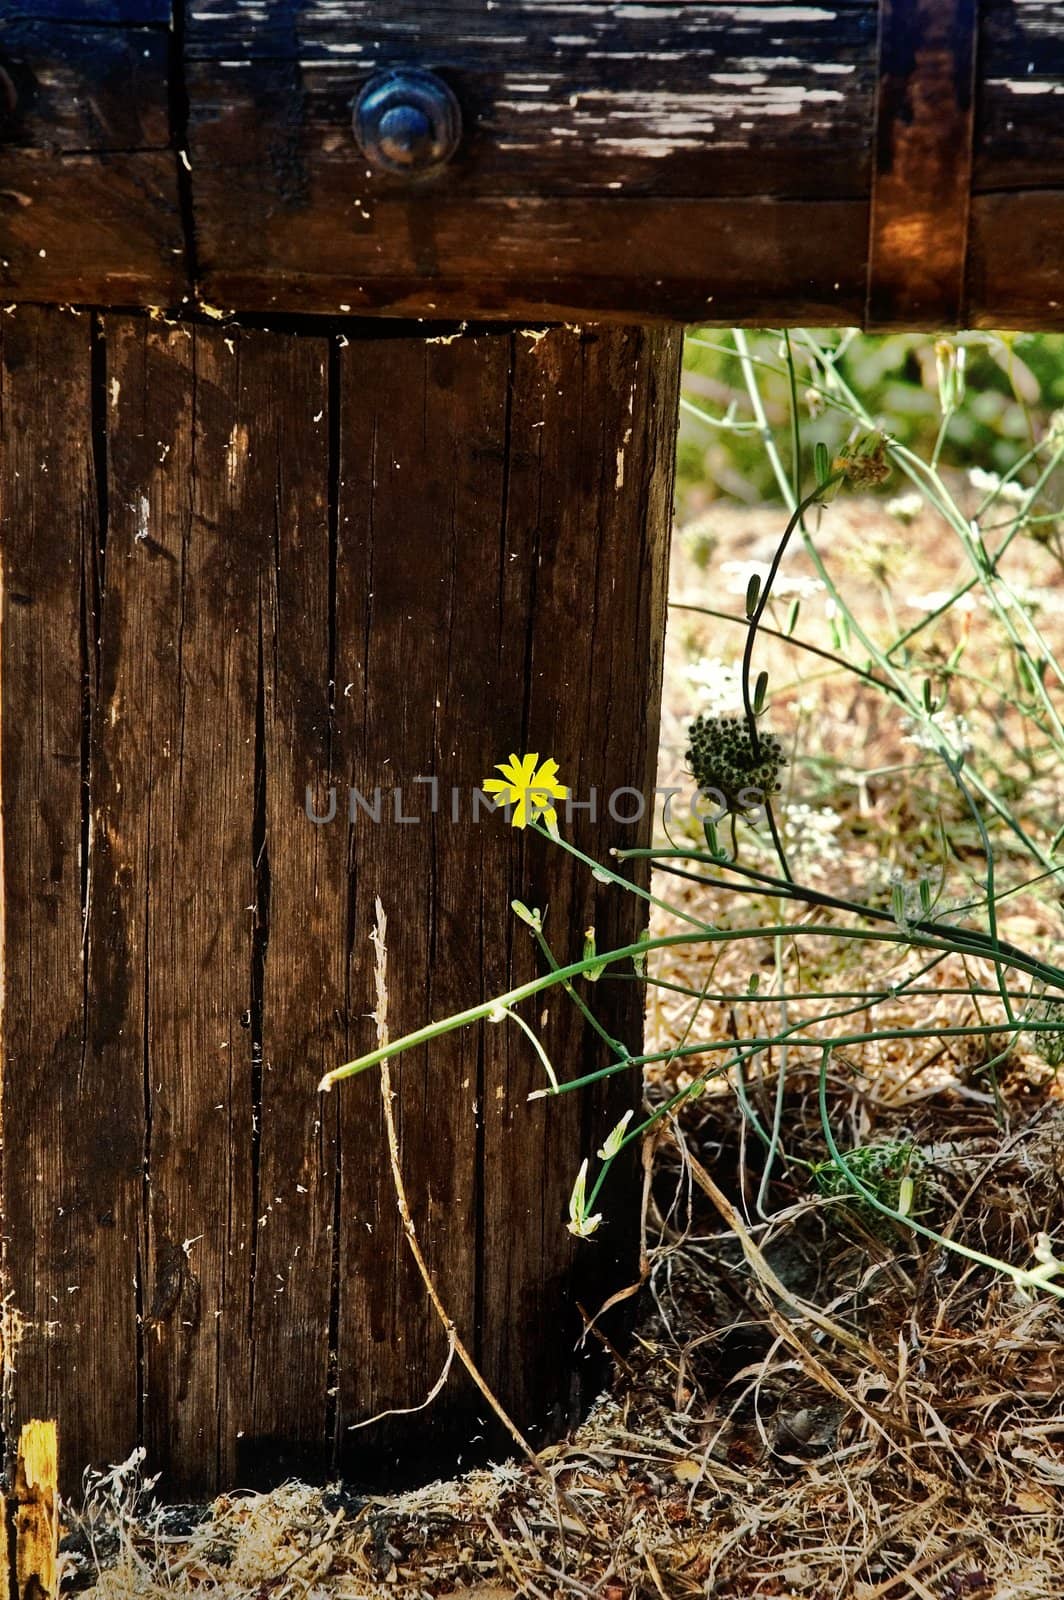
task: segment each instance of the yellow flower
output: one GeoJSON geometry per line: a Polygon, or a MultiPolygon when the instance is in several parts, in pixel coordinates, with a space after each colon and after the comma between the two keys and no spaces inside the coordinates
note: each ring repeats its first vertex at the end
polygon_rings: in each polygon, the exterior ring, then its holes
{"type": "Polygon", "coordinates": [[[550,827],[557,827],[557,816],[551,800],[565,798],[570,792],[557,781],[557,762],[549,758],[539,767],[539,755],[534,753],[520,757],[514,752],[506,762],[496,765],[496,770],[504,776],[486,780],[483,786],[484,792],[499,796],[499,804],[513,806],[512,826],[523,829],[530,820],[542,820],[550,827]]]}

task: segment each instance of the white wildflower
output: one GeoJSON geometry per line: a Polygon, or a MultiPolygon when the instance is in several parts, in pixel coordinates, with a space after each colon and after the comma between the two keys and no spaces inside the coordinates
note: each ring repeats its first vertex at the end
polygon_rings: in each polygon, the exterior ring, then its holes
{"type": "Polygon", "coordinates": [[[940,710],[920,719],[909,717],[903,719],[902,743],[927,751],[941,751],[944,740],[953,753],[967,756],[973,749],[972,730],[964,715],[956,715],[940,710]]]}
{"type": "Polygon", "coordinates": [[[716,657],[704,657],[685,668],[685,677],[702,692],[704,699],[700,703],[706,714],[715,717],[737,710],[743,704],[739,668],[716,657]]]}
{"type": "Polygon", "coordinates": [[[1033,1252],[1038,1265],[1030,1271],[1029,1277],[1042,1283],[1049,1282],[1056,1276],[1064,1273],[1064,1261],[1056,1256],[1053,1241],[1047,1233],[1041,1231],[1035,1238],[1033,1252]]]}
{"type": "Polygon", "coordinates": [[[1022,484],[1013,480],[1004,482],[997,473],[986,471],[978,467],[972,467],[967,474],[972,487],[986,495],[1015,503],[1025,502],[1028,497],[1028,492],[1022,484]]]}
{"type": "Polygon", "coordinates": [[[924,505],[923,497],[916,492],[896,496],[886,503],[886,512],[905,525],[911,524],[920,513],[924,505]]]}
{"type": "Polygon", "coordinates": [[[963,613],[970,613],[976,609],[976,600],[969,591],[959,595],[948,589],[932,590],[922,595],[910,595],[906,597],[906,604],[911,608],[932,613],[944,608],[963,613]]]}
{"type": "Polygon", "coordinates": [[[788,803],[783,808],[783,835],[793,854],[801,858],[808,871],[815,874],[825,865],[840,862],[845,858],[837,837],[841,824],[840,816],[830,808],[815,808],[803,803],[788,803]]]}
{"type": "Polygon", "coordinates": [[[628,1124],[635,1112],[630,1108],[624,1114],[617,1124],[611,1130],[604,1143],[597,1153],[602,1161],[612,1160],[619,1152],[622,1147],[627,1131],[628,1124]]]}
{"type": "Polygon", "coordinates": [[[920,866],[914,878],[907,875],[903,868],[895,866],[881,876],[888,891],[895,920],[902,926],[909,928],[923,921],[941,919],[949,909],[956,909],[940,899],[945,876],[940,865],[920,866]]]}

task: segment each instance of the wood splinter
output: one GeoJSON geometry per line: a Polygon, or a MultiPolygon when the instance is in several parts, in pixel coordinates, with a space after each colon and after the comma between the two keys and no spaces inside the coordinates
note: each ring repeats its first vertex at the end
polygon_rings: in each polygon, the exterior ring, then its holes
{"type": "Polygon", "coordinates": [[[13,1489],[8,1499],[8,1528],[14,1531],[14,1582],[9,1569],[10,1538],[4,1542],[3,1563],[7,1580],[7,1592],[15,1600],[56,1600],[58,1593],[58,1555],[59,1525],[57,1425],[55,1421],[31,1420],[22,1426],[18,1446],[13,1489]]]}

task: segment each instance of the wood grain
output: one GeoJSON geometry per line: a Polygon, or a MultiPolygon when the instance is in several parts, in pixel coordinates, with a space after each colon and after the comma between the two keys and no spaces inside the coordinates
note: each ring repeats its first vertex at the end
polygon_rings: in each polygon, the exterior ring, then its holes
{"type": "Polygon", "coordinates": [[[10,1447],[30,1419],[61,1417],[68,1461],[97,1461],[112,1451],[116,1437],[136,1441],[138,1380],[136,1299],[143,1149],[141,1042],[121,1031],[127,970],[121,952],[127,924],[117,912],[126,886],[108,871],[108,840],[96,838],[97,879],[89,874],[91,751],[87,716],[94,691],[94,578],[99,531],[94,456],[90,318],[25,308],[1,319],[0,475],[3,600],[0,622],[0,757],[4,873],[3,1160],[5,1351],[18,1376],[5,1392],[5,1429],[10,1447]],[[87,1391],[107,1396],[99,1407],[84,1403],[87,1391]]]}
{"type": "Polygon", "coordinates": [[[256,930],[261,959],[253,1002],[253,1048],[261,1049],[257,1118],[252,1409],[240,1456],[240,1478],[277,1479],[282,1472],[313,1471],[329,1458],[335,1413],[334,1236],[337,1185],[336,1102],[323,1102],[315,1090],[321,1074],[347,1050],[348,836],[344,826],[315,828],[306,817],[306,785],[325,788],[335,779],[335,688],[333,595],[335,583],[335,425],[329,372],[336,359],[335,342],[325,338],[282,338],[246,336],[241,346],[248,385],[249,464],[263,491],[257,518],[273,544],[271,560],[260,576],[261,675],[256,847],[256,930]]]}
{"type": "Polygon", "coordinates": [[[112,828],[127,838],[143,930],[141,967],[135,974],[143,1008],[146,1241],[142,1308],[144,1440],[173,1492],[232,1472],[235,1434],[247,1419],[247,1335],[250,1303],[252,1122],[250,1008],[254,866],[252,853],[258,636],[256,570],[269,549],[269,534],[249,512],[237,453],[242,415],[239,360],[218,335],[118,319],[108,322],[109,531],[102,636],[102,688],[97,720],[100,744],[126,772],[109,805],[112,828]]]}
{"type": "MultiPolygon", "coordinates": [[[[206,159],[195,191],[205,281],[221,304],[323,309],[341,301],[373,314],[588,316],[723,321],[946,323],[985,316],[974,273],[963,302],[969,184],[1015,195],[1018,222],[1027,188],[1063,187],[1059,117],[1061,21],[1054,8],[1028,1],[987,4],[977,42],[975,6],[962,6],[946,30],[939,5],[915,9],[935,21],[942,68],[935,80],[948,91],[935,111],[921,88],[917,121],[893,67],[877,121],[877,7],[847,4],[807,8],[728,5],[508,5],[492,9],[367,2],[340,12],[325,3],[253,13],[241,0],[200,0],[189,17],[191,137],[206,159]],[[346,121],[351,98],[374,67],[431,64],[453,83],[471,128],[453,167],[420,190],[352,164],[346,121]],[[263,209],[262,250],[246,264],[223,189],[246,183],[244,207],[263,209]],[[881,160],[872,301],[848,287],[868,274],[868,212],[877,143],[881,160]],[[464,257],[463,239],[477,240],[479,267],[464,257]],[[234,66],[238,33],[252,65],[234,66]],[[892,227],[899,244],[890,263],[883,252],[892,227]],[[919,214],[919,240],[899,228],[919,214]],[[960,123],[942,120],[947,102],[959,108],[960,123]],[[981,86],[973,104],[973,59],[981,86]]],[[[1064,214],[1051,194],[1043,205],[1038,235],[1054,250],[1064,237],[1064,214]]],[[[891,7],[901,44],[912,35],[906,6],[891,7]]],[[[1013,260],[1014,300],[1027,302],[1024,264],[1013,260]]],[[[1041,295],[1045,327],[1059,320],[1041,295]]]]}
{"type": "MultiPolygon", "coordinates": [[[[389,1023],[394,1036],[486,993],[493,980],[482,909],[482,861],[511,853],[504,831],[449,818],[451,785],[465,798],[491,769],[496,686],[489,659],[507,622],[498,597],[510,339],[491,336],[445,344],[405,338],[383,353],[376,341],[354,341],[341,352],[339,526],[337,570],[337,702],[350,782],[365,796],[383,789],[384,819],[379,826],[362,817],[352,829],[353,899],[348,939],[352,1055],[372,1044],[372,904],[379,893],[389,915],[389,1023]],[[437,776],[443,810],[433,816],[431,786],[414,782],[437,776]],[[394,881],[409,886],[401,901],[384,891],[394,881]]],[[[338,1382],[340,1459],[355,1472],[396,1467],[404,1452],[440,1459],[441,1441],[468,1438],[467,1389],[459,1373],[429,1413],[393,1418],[375,1429],[347,1431],[381,1411],[420,1406],[443,1368],[447,1348],[405,1243],[386,1162],[377,1082],[368,1075],[339,1096],[341,1168],[338,1382]]],[[[477,1314],[481,1040],[472,1031],[411,1056],[394,1075],[405,1178],[423,1249],[462,1337],[475,1347],[477,1314]]]]}
{"type": "MultiPolygon", "coordinates": [[[[322,236],[313,273],[298,231],[288,225],[248,248],[256,257],[248,272],[220,271],[209,257],[204,263],[205,281],[216,304],[267,310],[330,310],[366,316],[464,318],[473,304],[482,319],[570,319],[716,322],[764,320],[769,282],[784,322],[856,325],[864,315],[868,211],[866,202],[673,201],[587,199],[455,202],[420,200],[414,229],[406,201],[381,201],[362,237],[322,236]]],[[[240,207],[234,207],[225,226],[236,236],[240,207]]]]}
{"type": "Polygon", "coordinates": [[[59,1600],[58,1561],[60,1522],[58,1496],[58,1445],[56,1422],[31,1420],[20,1431],[14,1474],[12,1515],[14,1555],[14,1582],[10,1593],[19,1600],[59,1600]]]}
{"type": "MultiPolygon", "coordinates": [[[[597,814],[576,808],[565,832],[596,860],[612,847],[632,844],[649,829],[649,819],[622,825],[609,812],[609,795],[625,787],[651,792],[656,755],[665,594],[665,551],[657,532],[670,516],[677,343],[675,332],[625,329],[603,338],[518,340],[510,430],[528,446],[515,454],[506,507],[506,548],[519,553],[509,577],[518,595],[529,571],[536,574],[530,625],[520,651],[512,637],[503,659],[526,688],[514,745],[555,754],[579,802],[597,801],[597,814]]],[[[493,1048],[485,1090],[485,1276],[482,1358],[505,1403],[530,1420],[537,1440],[548,1439],[574,1420],[602,1373],[598,1350],[579,1345],[582,1326],[575,1299],[592,1315],[612,1290],[633,1281],[635,1210],[614,1207],[633,1175],[629,1165],[604,1200],[609,1222],[593,1243],[578,1243],[558,1231],[576,1172],[565,1151],[595,1149],[635,1098],[628,1074],[611,1078],[593,1095],[525,1104],[527,1091],[543,1086],[542,1068],[513,1043],[493,1048]]],[[[547,932],[560,961],[575,959],[590,925],[603,943],[625,941],[646,925],[642,904],[598,884],[574,862],[562,863],[531,840],[521,858],[517,891],[528,904],[545,909],[547,932]]],[[[609,1064],[608,1051],[556,994],[539,1011],[561,1077],[609,1064]]],[[[641,1035],[640,986],[619,979],[587,992],[608,1031],[624,1040],[641,1035]]],[[[508,978],[517,983],[534,971],[532,940],[522,927],[514,931],[508,978]]],[[[631,795],[617,805],[618,815],[630,815],[631,795]]]]}
{"type": "Polygon", "coordinates": [[[973,155],[973,187],[976,193],[1064,188],[1064,126],[1060,114],[1062,84],[1061,53],[1064,24],[1059,7],[1044,0],[980,0],[977,63],[978,86],[973,155]]]}
{"type": "Polygon", "coordinates": [[[458,157],[431,185],[437,197],[526,196],[575,194],[746,195],[851,198],[868,191],[868,136],[875,85],[876,9],[871,0],[812,7],[690,3],[637,6],[581,0],[544,5],[525,0],[488,9],[477,0],[359,0],[340,9],[322,0],[303,6],[262,8],[249,0],[197,0],[189,14],[187,51],[193,152],[210,168],[224,167],[268,186],[274,209],[301,208],[333,168],[348,184],[344,220],[389,194],[409,192],[407,179],[367,172],[350,139],[350,102],[374,70],[427,65],[448,79],[461,101],[467,133],[458,157]]]}
{"type": "MultiPolygon", "coordinates": [[[[370,947],[373,896],[398,875],[414,892],[390,913],[390,1027],[398,1033],[534,974],[538,959],[526,930],[499,912],[515,895],[550,909],[549,930],[561,953],[580,945],[594,899],[586,878],[543,846],[468,815],[469,794],[512,748],[555,753],[570,780],[643,783],[656,733],[659,650],[630,649],[632,639],[655,640],[662,619],[664,547],[678,351],[675,333],[555,331],[542,336],[494,335],[449,342],[400,341],[371,387],[363,347],[344,350],[344,446],[338,574],[338,682],[349,679],[344,712],[362,726],[352,769],[361,792],[400,783],[413,823],[357,833],[351,980],[354,1052],[372,1044],[370,947]],[[430,816],[414,780],[433,771],[440,776],[440,814],[430,816]],[[372,595],[367,632],[349,632],[358,623],[357,596],[372,595]],[[629,452],[630,476],[620,483],[619,453],[629,452]],[[459,793],[458,821],[449,815],[451,789],[459,793]]],[[[543,1083],[542,1069],[515,1028],[454,1035],[403,1061],[397,1073],[405,1173],[422,1243],[449,1309],[492,1384],[535,1438],[551,1437],[583,1404],[602,1369],[577,1351],[576,1298],[595,1304],[634,1271],[631,1219],[619,1211],[612,1241],[579,1251],[561,1226],[580,1150],[614,1123],[638,1087],[622,1076],[595,1107],[573,1099],[526,1105],[526,1091],[543,1083]]],[[[343,1423],[423,1402],[447,1353],[409,1261],[386,1172],[369,1155],[381,1145],[376,1085],[366,1077],[341,1090],[340,1462],[353,1472],[407,1471],[412,1450],[429,1473],[464,1440],[463,1460],[476,1459],[501,1441],[481,1401],[457,1372],[431,1410],[344,1435],[343,1423]],[[390,1292],[371,1287],[382,1252],[392,1264],[390,1292]],[[358,1357],[368,1347],[378,1352],[370,1369],[358,1357]]],[[[595,1040],[564,1001],[531,1015],[564,1076],[600,1059],[595,1040]]],[[[602,998],[607,1024],[629,1039],[641,1029],[638,995],[622,987],[602,998]]],[[[583,820],[577,838],[593,851],[605,849],[612,823],[583,820]]],[[[636,902],[621,903],[611,931],[630,933],[643,922],[636,902]]]]}
{"type": "Polygon", "coordinates": [[[880,0],[880,79],[877,99],[876,154],[871,200],[866,327],[927,327],[962,326],[965,319],[965,268],[972,173],[977,0],[880,0]]]}
{"type": "Polygon", "coordinates": [[[34,4],[0,20],[0,261],[0,291],[8,298],[112,304],[176,304],[187,290],[186,247],[180,216],[177,155],[172,145],[169,103],[170,41],[166,26],[116,26],[117,22],[167,21],[155,4],[122,6],[116,3],[68,8],[34,4]]]}
{"type": "Polygon", "coordinates": [[[884,1],[885,37],[901,40],[878,96],[877,0],[794,6],[786,0],[652,0],[638,7],[615,0],[501,0],[487,11],[478,0],[356,0],[351,4],[195,0],[175,5],[173,34],[155,0],[25,1],[0,29],[0,285],[8,298],[93,304],[225,307],[240,312],[480,319],[742,322],[1026,323],[1036,305],[1045,328],[1064,324],[1017,238],[1034,217],[1033,256],[1059,254],[1064,234],[1064,140],[1057,111],[1063,86],[1060,9],[1041,0],[884,1]],[[467,130],[453,163],[426,183],[369,170],[351,138],[351,104],[374,70],[406,64],[436,68],[458,93],[467,130]],[[979,251],[1002,248],[1010,267],[988,302],[979,251]],[[937,29],[915,77],[903,60],[917,25],[937,29]],[[995,231],[965,245],[966,216],[984,199],[995,231]],[[867,222],[877,158],[880,166],[875,226],[867,222]],[[867,294],[870,236],[876,292],[867,294]]]}
{"type": "MultiPolygon", "coordinates": [[[[606,938],[634,935],[644,920],[635,901],[615,906],[543,844],[470,812],[472,792],[509,751],[535,742],[579,785],[648,782],[655,732],[679,335],[632,329],[407,337],[291,334],[107,315],[94,339],[89,317],[23,307],[2,320],[3,600],[0,671],[6,969],[4,1124],[6,1338],[21,1337],[5,1403],[9,1443],[31,1415],[59,1417],[65,1493],[77,1491],[84,1466],[121,1460],[140,1441],[170,1497],[301,1472],[369,1478],[449,1466],[498,1446],[470,1384],[456,1370],[432,1411],[359,1427],[382,1410],[419,1406],[440,1373],[447,1349],[402,1240],[371,1077],[320,1100],[317,1079],[373,1039],[370,931],[376,895],[390,908],[393,1029],[415,1027],[538,971],[536,950],[508,910],[514,895],[546,906],[559,953],[579,947],[591,916],[606,938]],[[338,817],[319,826],[306,813],[308,787],[322,815],[335,788],[338,817]],[[349,821],[350,786],[382,809],[349,821]]],[[[495,1384],[538,1438],[574,1416],[600,1369],[575,1349],[578,1301],[591,1307],[634,1272],[632,1217],[618,1183],[610,1235],[578,1250],[564,1230],[565,1202],[578,1164],[639,1091],[634,1077],[615,1078],[602,1098],[523,1106],[541,1072],[523,1034],[495,1027],[456,1035],[396,1069],[404,1170],[422,1242],[447,1304],[495,1384]]],[[[602,1058],[570,1008],[554,1000],[534,1022],[565,1075],[602,1058]]],[[[641,1021],[635,985],[602,993],[606,1023],[635,1044],[641,1021]]],[[[579,842],[602,853],[619,830],[577,812],[579,842]]]]}

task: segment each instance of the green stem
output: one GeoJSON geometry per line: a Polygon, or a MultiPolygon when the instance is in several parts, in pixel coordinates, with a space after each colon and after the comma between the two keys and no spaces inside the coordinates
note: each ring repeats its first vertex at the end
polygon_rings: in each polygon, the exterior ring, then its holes
{"type": "MultiPolygon", "coordinates": [[[[641,847],[617,852],[624,860],[642,856],[659,862],[678,857],[720,867],[754,881],[760,888],[750,891],[785,896],[789,899],[815,907],[843,911],[866,919],[887,923],[894,923],[893,914],[873,906],[786,881],[736,862],[721,864],[704,852],[661,847],[641,847]]],[[[947,928],[957,941],[958,948],[993,961],[1002,953],[1025,962],[1037,964],[1044,978],[1057,986],[1064,987],[1064,971],[998,939],[995,922],[989,936],[976,929],[965,929],[952,924],[919,921],[912,924],[914,932],[940,934],[947,928]]],[[[664,867],[681,877],[726,891],[737,891],[743,886],[681,869],[664,867]]],[[[989,849],[984,826],[981,835],[989,849]]],[[[982,824],[976,812],[977,827],[982,824]]]]}
{"type": "MultiPolygon", "coordinates": [[[[779,934],[789,938],[804,936],[920,946],[922,948],[971,953],[970,948],[944,937],[841,927],[824,922],[757,929],[707,930],[698,934],[684,933],[647,938],[611,951],[581,959],[516,987],[499,996],[427,1025],[330,1071],[320,1080],[319,1089],[327,1092],[336,1082],[359,1074],[372,1067],[475,1022],[483,1021],[592,968],[643,957],[654,950],[691,944],[760,939],[779,934]]],[[[1040,966],[1025,959],[1011,958],[1007,964],[1044,981],[1045,975],[1040,966]]],[[[630,1058],[633,1065],[659,1060],[669,1052],[630,1058]]],[[[592,1081],[628,1066],[623,1062],[584,1081],[592,1081]]],[[[912,1030],[895,1030],[870,1037],[905,1037],[912,1030]]],[[[572,1081],[558,1092],[576,1085],[572,1081]]]]}
{"type": "MultiPolygon", "coordinates": [[[[576,990],[570,980],[563,979],[562,988],[580,1012],[588,1024],[596,1032],[619,1059],[627,1060],[629,1054],[625,1046],[611,1036],[582,997],[576,990]]],[[[554,973],[560,972],[560,966],[544,934],[542,926],[534,926],[532,931],[549,966],[554,973]]]]}
{"type": "Polygon", "coordinates": [[[831,1128],[827,1102],[827,1071],[833,1046],[827,1045],[822,1052],[818,1094],[820,1118],[829,1152],[833,1162],[853,1189],[875,1210],[932,1242],[966,1259],[1004,1275],[1025,1290],[1043,1290],[1064,1301],[1064,1284],[1054,1283],[1037,1272],[1016,1267],[998,1258],[994,1258],[938,1233],[922,1224],[910,1215],[902,1213],[887,1205],[852,1171],[838,1147],[831,1128]]]}
{"type": "MultiPolygon", "coordinates": [[[[1032,1033],[1059,1036],[1062,1024],[1049,1021],[1019,1020],[1012,1022],[992,1022],[945,1027],[937,1025],[862,1030],[836,1036],[827,1042],[821,1036],[799,1032],[808,1022],[794,1022],[786,1034],[755,1036],[742,1042],[744,1052],[756,1052],[786,1041],[789,1045],[823,1049],[828,1042],[833,1050],[894,1040],[965,1038],[971,1037],[984,1038],[1005,1033],[1032,1033]]],[[[562,1081],[557,1090],[532,1090],[528,1099],[540,1099],[573,1092],[597,1083],[622,1071],[700,1055],[715,1055],[735,1048],[735,1040],[700,1040],[680,1047],[672,1046],[668,1050],[632,1056],[629,1061],[597,1069],[578,1078],[562,1081]]],[[[829,1014],[817,1021],[832,1020],[829,1014]]]]}

